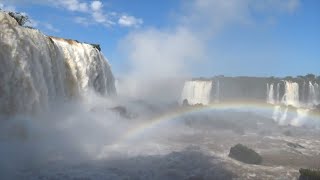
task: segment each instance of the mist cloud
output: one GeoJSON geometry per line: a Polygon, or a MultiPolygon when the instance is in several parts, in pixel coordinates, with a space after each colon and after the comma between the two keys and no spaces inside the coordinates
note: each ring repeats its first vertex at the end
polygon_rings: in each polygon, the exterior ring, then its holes
{"type": "Polygon", "coordinates": [[[135,87],[129,88],[126,85],[126,89],[134,89],[138,92],[147,91],[146,88],[150,87],[150,92],[154,91],[154,87],[148,86],[147,79],[153,79],[152,82],[156,79],[180,78],[185,77],[192,76],[192,71],[201,64],[205,65],[209,61],[216,61],[218,57],[212,57],[210,51],[210,44],[218,34],[231,26],[236,24],[247,25],[255,24],[256,22],[253,13],[259,13],[267,17],[285,12],[293,12],[299,5],[299,0],[287,0],[279,2],[272,0],[268,0],[263,2],[254,0],[232,0],[228,1],[222,0],[195,0],[191,1],[183,1],[180,12],[173,21],[178,23],[174,26],[162,28],[146,28],[131,32],[119,42],[120,51],[125,54],[130,69],[125,73],[126,81],[135,87]]]}

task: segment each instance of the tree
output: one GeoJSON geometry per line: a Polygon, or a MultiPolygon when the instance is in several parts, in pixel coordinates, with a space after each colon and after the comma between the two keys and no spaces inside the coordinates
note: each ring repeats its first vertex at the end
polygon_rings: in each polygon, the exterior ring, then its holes
{"type": "Polygon", "coordinates": [[[9,12],[8,14],[17,21],[17,23],[21,26],[25,25],[25,23],[29,22],[29,17],[23,14],[15,12],[9,12]]]}
{"type": "Polygon", "coordinates": [[[313,74],[308,74],[304,77],[308,78],[306,79],[310,81],[311,80],[315,80],[316,76],[313,74]]]}

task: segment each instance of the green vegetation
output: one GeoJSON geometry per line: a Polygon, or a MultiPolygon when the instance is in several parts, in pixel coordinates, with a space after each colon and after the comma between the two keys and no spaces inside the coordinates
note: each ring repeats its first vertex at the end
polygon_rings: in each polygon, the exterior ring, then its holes
{"type": "Polygon", "coordinates": [[[89,44],[91,45],[98,50],[101,51],[101,49],[100,44],[89,44]]]}
{"type": "Polygon", "coordinates": [[[8,14],[17,21],[17,22],[20,26],[24,26],[28,21],[29,23],[29,17],[23,14],[16,12],[9,12],[8,14]]]}
{"type": "Polygon", "coordinates": [[[318,169],[319,170],[315,169],[304,169],[302,168],[298,171],[300,172],[300,176],[299,179],[302,180],[319,180],[320,178],[320,170],[318,169]]]}
{"type": "Polygon", "coordinates": [[[242,163],[253,164],[261,164],[262,160],[262,157],[257,153],[253,150],[241,144],[238,144],[233,147],[232,146],[230,150],[229,157],[230,157],[239,161],[244,162],[242,163]]]}

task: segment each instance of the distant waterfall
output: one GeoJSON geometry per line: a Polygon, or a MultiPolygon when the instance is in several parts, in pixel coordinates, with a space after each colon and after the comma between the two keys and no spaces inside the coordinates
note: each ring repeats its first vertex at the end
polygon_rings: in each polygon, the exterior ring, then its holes
{"type": "Polygon", "coordinates": [[[187,81],[185,82],[181,96],[181,103],[186,99],[190,105],[200,104],[207,105],[210,103],[210,99],[212,87],[212,81],[204,81],[197,80],[193,81],[187,81]]]}
{"type": "Polygon", "coordinates": [[[282,100],[282,103],[286,105],[291,105],[295,107],[299,107],[300,106],[299,99],[299,87],[298,83],[289,81],[285,81],[285,93],[282,100]]]}
{"type": "Polygon", "coordinates": [[[220,84],[219,79],[217,82],[216,80],[216,84],[215,88],[216,86],[215,91],[215,99],[214,100],[216,103],[220,101],[220,84]]]}
{"type": "Polygon", "coordinates": [[[280,103],[280,83],[277,83],[276,92],[276,99],[277,103],[280,103]]]}
{"type": "Polygon", "coordinates": [[[318,83],[314,83],[315,94],[315,98],[316,102],[315,100],[315,105],[318,105],[320,102],[320,93],[319,84],[318,83]]]}
{"type": "Polygon", "coordinates": [[[302,87],[301,98],[300,98],[302,103],[305,104],[306,104],[308,100],[307,95],[308,95],[307,90],[307,85],[305,81],[304,81],[302,85],[302,87]]]}
{"type": "Polygon", "coordinates": [[[309,89],[308,104],[309,106],[318,105],[319,103],[319,85],[316,83],[312,84],[311,80],[310,82],[309,80],[309,89]]]}
{"type": "Polygon", "coordinates": [[[275,104],[274,93],[274,84],[272,83],[273,84],[268,85],[270,84],[267,84],[267,90],[268,88],[267,93],[267,102],[271,104],[275,104]]]}

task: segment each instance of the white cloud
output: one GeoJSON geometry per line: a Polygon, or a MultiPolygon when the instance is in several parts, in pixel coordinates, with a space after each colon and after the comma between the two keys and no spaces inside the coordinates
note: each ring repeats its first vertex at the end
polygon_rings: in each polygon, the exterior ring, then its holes
{"type": "Polygon", "coordinates": [[[101,2],[102,1],[94,1],[91,3],[91,7],[93,11],[100,11],[102,9],[103,5],[101,2]]]}
{"type": "Polygon", "coordinates": [[[88,9],[88,4],[86,3],[81,2],[77,0],[50,0],[53,4],[57,5],[57,6],[65,8],[71,11],[86,12],[88,12],[89,8],[88,9]]]}
{"type": "Polygon", "coordinates": [[[88,26],[92,24],[92,22],[88,19],[84,17],[75,17],[74,19],[76,23],[86,26],[88,26]]]}
{"type": "Polygon", "coordinates": [[[47,29],[53,32],[60,32],[60,30],[54,27],[52,24],[48,23],[43,23],[43,26],[47,29]]]}
{"type": "Polygon", "coordinates": [[[139,18],[134,18],[136,17],[125,15],[123,15],[119,18],[118,23],[120,26],[133,27],[137,27],[141,25],[142,23],[143,25],[143,20],[139,18]]]}
{"type": "MultiPolygon", "coordinates": [[[[28,3],[24,0],[0,0],[1,3],[3,1],[9,4],[17,4],[21,5],[32,4],[37,4],[49,6],[54,6],[58,8],[65,9],[74,13],[78,13],[74,19],[74,22],[81,24],[86,26],[96,24],[102,25],[108,27],[116,25],[119,25],[123,27],[136,27],[144,23],[142,20],[131,15],[124,16],[119,14],[126,14],[124,13],[120,13],[112,11],[109,12],[105,11],[103,1],[98,0],[94,0],[90,2],[82,0],[32,0],[28,1],[28,3]]],[[[0,8],[3,7],[2,9],[14,9],[14,7],[9,6],[5,6],[2,4],[0,4],[0,8]]]]}
{"type": "Polygon", "coordinates": [[[56,5],[60,7],[65,8],[70,11],[72,11],[84,13],[81,17],[79,16],[75,18],[75,22],[86,26],[94,24],[100,24],[109,27],[114,25],[118,23],[115,22],[119,22],[119,25],[127,27],[135,27],[142,24],[144,22],[140,19],[136,18],[133,16],[118,16],[118,13],[114,12],[110,12],[110,13],[105,12],[103,8],[104,6],[102,2],[103,1],[95,0],[90,3],[82,2],[78,0],[51,0],[49,1],[54,1],[56,5]],[[87,16],[91,16],[94,22],[90,22],[93,21],[87,16]]]}

